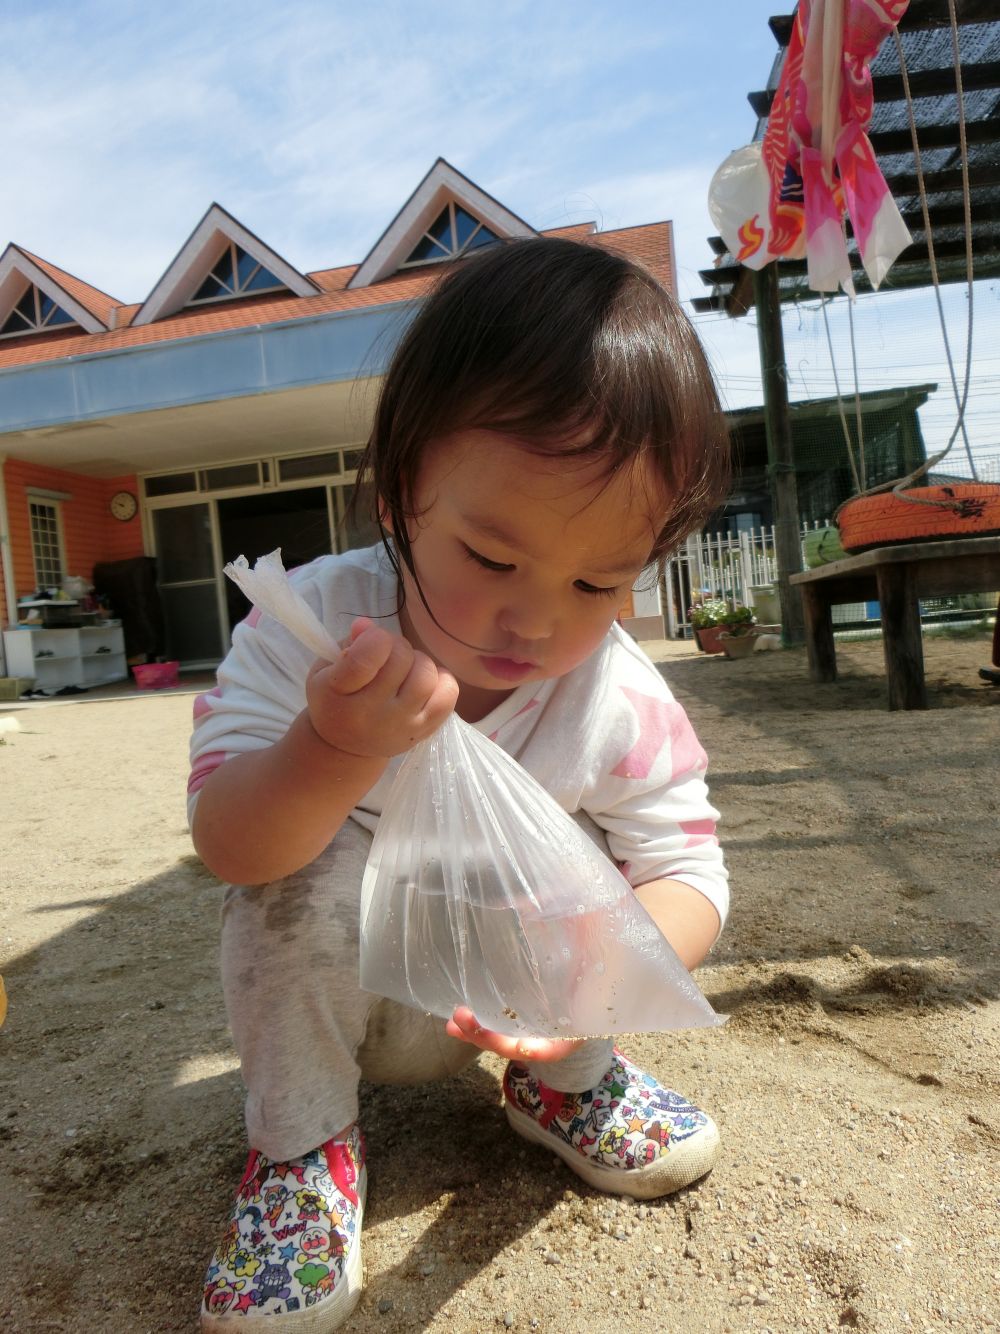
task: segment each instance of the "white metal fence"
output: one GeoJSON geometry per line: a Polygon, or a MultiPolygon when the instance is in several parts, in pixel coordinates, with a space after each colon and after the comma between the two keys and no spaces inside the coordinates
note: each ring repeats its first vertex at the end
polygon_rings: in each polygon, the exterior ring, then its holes
{"type": "MultiPolygon", "coordinates": [[[[696,534],[688,539],[684,548],[668,561],[660,591],[660,601],[668,637],[679,637],[684,633],[690,604],[698,598],[720,598],[754,607],[758,601],[755,591],[776,584],[778,575],[776,555],[775,528],[770,526],[729,535],[696,534]]],[[[844,625],[868,621],[877,623],[880,619],[878,604],[873,601],[832,607],[832,618],[835,624],[844,625]]],[[[921,604],[922,615],[926,618],[942,612],[968,607],[968,615],[974,614],[969,599],[934,599],[921,604]]],[[[804,525],[800,531],[803,548],[803,568],[807,568],[805,542],[811,531],[830,526],[830,520],[804,525]]],[[[989,597],[972,599],[984,608],[993,605],[989,597]]]]}
{"type": "MultiPolygon", "coordinates": [[[[665,573],[666,604],[664,608],[668,636],[673,637],[680,635],[692,601],[705,598],[721,598],[753,607],[756,602],[755,590],[776,583],[778,575],[774,526],[769,526],[733,534],[696,534],[688,538],[683,549],[668,561],[665,573]]],[[[800,532],[803,542],[810,531],[827,526],[829,520],[804,526],[800,532]]],[[[847,608],[856,614],[843,619],[857,619],[855,608],[847,608]]]]}
{"type": "Polygon", "coordinates": [[[775,531],[774,526],[740,532],[735,535],[697,534],[688,538],[684,549],[671,561],[680,567],[678,571],[686,576],[684,583],[690,592],[690,598],[723,598],[753,606],[754,597],[750,589],[774,583],[778,575],[775,551],[775,531]]]}

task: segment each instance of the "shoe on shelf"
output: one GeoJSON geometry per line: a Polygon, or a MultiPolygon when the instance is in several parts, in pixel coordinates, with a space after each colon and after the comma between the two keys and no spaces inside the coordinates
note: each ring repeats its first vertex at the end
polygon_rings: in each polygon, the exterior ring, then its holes
{"type": "Polygon", "coordinates": [[[361,1226],[366,1192],[363,1139],[356,1124],[343,1140],[330,1140],[301,1158],[279,1163],[252,1149],[228,1224],[207,1272],[201,1312],[201,1330],[285,1330],[319,1334],[337,1329],[349,1316],[362,1292],[361,1226]]]}
{"type": "Polygon", "coordinates": [[[598,1190],[643,1199],[657,1198],[683,1188],[710,1171],[718,1157],[721,1141],[714,1121],[682,1095],[664,1088],[655,1077],[644,1073],[615,1048],[611,1068],[594,1088],[580,1093],[566,1093],[550,1089],[518,1062],[509,1063],[503,1081],[506,1117],[517,1134],[556,1153],[585,1182],[598,1190]]]}

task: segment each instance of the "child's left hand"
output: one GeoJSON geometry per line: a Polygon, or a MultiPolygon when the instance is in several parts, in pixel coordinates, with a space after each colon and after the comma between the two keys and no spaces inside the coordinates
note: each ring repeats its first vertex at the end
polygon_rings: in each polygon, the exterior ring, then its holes
{"type": "Polygon", "coordinates": [[[562,1060],[581,1045],[583,1039],[552,1039],[540,1037],[511,1037],[481,1027],[470,1009],[458,1006],[446,1026],[446,1032],[451,1036],[498,1055],[507,1060],[554,1061],[562,1060]]]}

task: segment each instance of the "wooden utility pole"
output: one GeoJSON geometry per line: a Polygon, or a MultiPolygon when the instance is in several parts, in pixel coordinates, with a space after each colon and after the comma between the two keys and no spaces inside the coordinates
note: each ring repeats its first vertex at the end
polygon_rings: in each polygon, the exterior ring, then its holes
{"type": "Polygon", "coordinates": [[[789,586],[789,576],[802,570],[800,527],[779,294],[776,262],[752,273],[764,394],[764,405],[768,455],[768,477],[773,506],[783,641],[786,646],[801,646],[804,642],[804,615],[799,590],[789,586]]]}

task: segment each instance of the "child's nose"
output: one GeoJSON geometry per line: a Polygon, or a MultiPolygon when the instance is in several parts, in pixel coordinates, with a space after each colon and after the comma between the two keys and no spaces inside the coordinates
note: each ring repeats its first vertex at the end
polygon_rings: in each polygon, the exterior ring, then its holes
{"type": "Polygon", "coordinates": [[[554,621],[550,612],[541,602],[528,601],[507,607],[499,614],[499,624],[504,632],[525,643],[548,639],[553,633],[554,621]]]}

